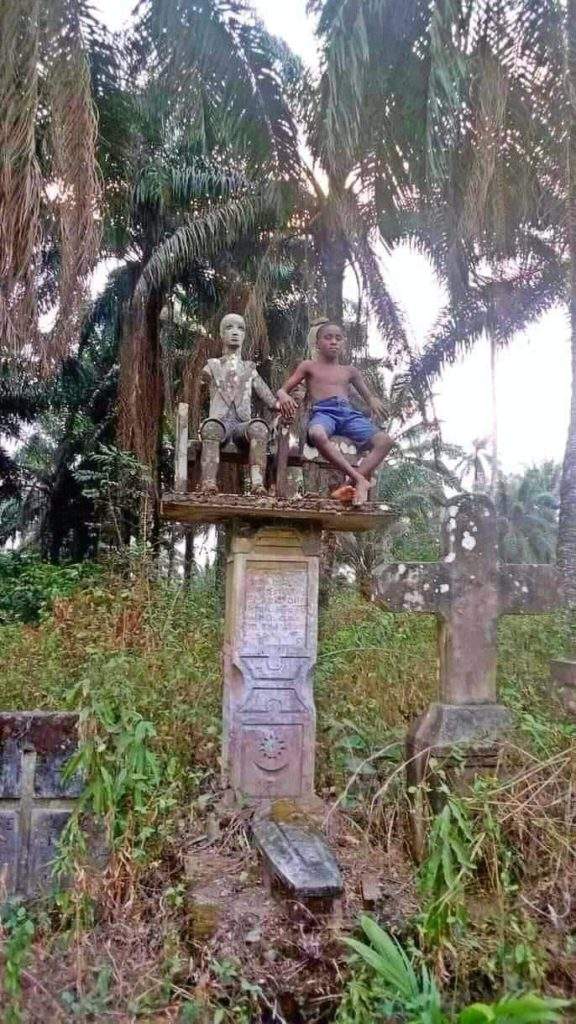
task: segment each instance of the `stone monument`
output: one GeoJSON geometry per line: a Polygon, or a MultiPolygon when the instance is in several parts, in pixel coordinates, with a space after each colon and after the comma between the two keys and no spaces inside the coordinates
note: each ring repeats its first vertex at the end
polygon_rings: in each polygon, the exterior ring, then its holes
{"type": "Polygon", "coordinates": [[[258,373],[254,362],[242,360],[241,353],[246,331],[244,318],[236,314],[227,314],[219,324],[224,354],[219,358],[209,359],[202,372],[203,381],[209,386],[210,396],[209,416],[199,428],[202,443],[200,491],[211,493],[218,492],[217,480],[221,446],[227,442],[247,447],[251,490],[255,494],[265,493],[265,479],[269,428],[265,420],[252,416],[252,396],[254,392],[270,410],[278,410],[278,402],[268,386],[258,373]]]}
{"type": "Polygon", "coordinates": [[[316,658],[320,533],[309,529],[298,530],[281,525],[236,530],[228,563],[224,660],[224,707],[223,768],[225,783],[236,795],[268,807],[277,798],[312,799],[314,792],[315,715],[312,674],[316,658]]]}
{"type": "Polygon", "coordinates": [[[227,565],[224,652],[222,775],[227,795],[241,805],[253,807],[253,836],[268,875],[296,898],[331,902],[342,890],[342,880],[335,860],[312,820],[322,806],[314,791],[315,715],[313,676],[317,650],[319,561],[323,528],[353,531],[387,527],[393,518],[389,510],[375,503],[349,507],[318,495],[290,495],[287,480],[288,467],[302,464],[301,453],[290,453],[290,427],[282,423],[274,448],[275,484],[268,494],[264,489],[269,432],[265,422],[251,417],[253,392],[272,410],[278,403],[251,363],[242,361],[240,353],[245,331],[243,318],[228,314],[221,323],[224,356],[209,361],[204,372],[210,387],[210,417],[201,426],[201,476],[198,490],[188,489],[196,466],[197,442],[188,440],[188,408],[183,404],[178,408],[175,453],[175,492],[163,495],[163,518],[180,523],[214,523],[230,525],[231,541],[227,565]],[[252,494],[216,493],[219,460],[230,455],[228,441],[247,449],[252,494]],[[290,820],[274,820],[280,805],[297,815],[290,820]]]}

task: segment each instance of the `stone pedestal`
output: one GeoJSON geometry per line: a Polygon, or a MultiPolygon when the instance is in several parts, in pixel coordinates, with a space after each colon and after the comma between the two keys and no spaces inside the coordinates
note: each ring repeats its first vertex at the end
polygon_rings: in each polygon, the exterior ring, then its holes
{"type": "Polygon", "coordinates": [[[317,650],[320,532],[318,528],[298,530],[277,525],[258,528],[236,525],[227,567],[225,644],[224,648],[223,767],[224,782],[238,799],[248,800],[266,809],[272,801],[282,797],[307,802],[314,796],[315,713],[312,676],[317,650]]]}
{"type": "Polygon", "coordinates": [[[444,755],[457,754],[459,748],[466,752],[467,764],[472,759],[477,766],[493,767],[500,739],[514,724],[514,716],[509,709],[497,703],[475,704],[449,704],[435,703],[418,719],[413,723],[407,735],[406,744],[409,776],[413,782],[421,781],[429,757],[440,757],[444,755]]]}
{"type": "Polygon", "coordinates": [[[558,688],[558,692],[567,714],[572,718],[576,720],[576,659],[556,659],[551,662],[551,671],[552,679],[558,688]]]}
{"type": "Polygon", "coordinates": [[[64,782],[61,775],[62,769],[77,747],[77,715],[71,714],[30,712],[0,712],[0,904],[8,897],[15,895],[29,897],[50,889],[53,885],[52,864],[57,854],[57,843],[81,791],[81,780],[76,778],[64,782]]]}

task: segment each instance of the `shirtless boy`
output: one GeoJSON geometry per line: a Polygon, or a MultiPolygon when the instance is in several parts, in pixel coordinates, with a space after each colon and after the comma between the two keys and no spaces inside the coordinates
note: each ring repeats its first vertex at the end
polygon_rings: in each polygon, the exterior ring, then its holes
{"type": "Polygon", "coordinates": [[[313,403],[308,429],[308,439],[329,462],[347,475],[355,486],[345,485],[337,489],[332,496],[359,505],[367,501],[372,475],[393,447],[393,440],[369,419],[350,405],[349,390],[351,384],[369,406],[373,415],[383,416],[385,412],[382,402],[371,394],[356,366],[339,364],[339,356],[342,350],[344,338],[341,327],[331,323],[323,323],[317,328],[316,339],[317,358],[302,361],[277,394],[281,412],[288,419],[292,418],[297,407],[290,393],[301,381],[306,381],[308,393],[313,403]],[[357,468],[353,467],[329,439],[334,434],[347,438],[368,452],[357,468]]]}

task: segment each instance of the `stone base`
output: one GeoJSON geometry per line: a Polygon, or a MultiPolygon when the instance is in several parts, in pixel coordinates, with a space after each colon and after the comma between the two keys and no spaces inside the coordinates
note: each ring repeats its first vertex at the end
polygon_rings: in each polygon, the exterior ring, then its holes
{"type": "MultiPolygon", "coordinates": [[[[457,765],[465,781],[473,779],[478,773],[495,771],[501,740],[514,724],[513,712],[498,703],[454,705],[437,703],[432,705],[411,727],[406,738],[407,775],[409,786],[415,788],[412,809],[412,848],[415,859],[420,862],[424,856],[425,838],[424,789],[421,785],[425,779],[430,758],[439,759],[443,762],[442,767],[452,773],[457,765]]],[[[436,805],[437,791],[432,783],[430,790],[431,804],[438,810],[436,805]]]]}
{"type": "Polygon", "coordinates": [[[507,709],[497,703],[486,703],[482,705],[447,705],[435,702],[411,727],[406,738],[407,759],[416,765],[419,777],[429,758],[445,755],[456,749],[463,749],[466,759],[478,760],[480,764],[489,759],[502,736],[513,724],[513,714],[507,709]]]}
{"type": "Polygon", "coordinates": [[[254,820],[252,829],[255,844],[262,857],[265,870],[271,883],[278,882],[289,896],[300,901],[315,901],[318,906],[324,901],[327,911],[331,909],[332,901],[342,894],[343,882],[336,860],[321,836],[310,827],[288,823],[280,823],[267,819],[254,820]]]}
{"type": "Polygon", "coordinates": [[[313,692],[313,670],[316,659],[318,587],[320,536],[317,530],[300,531],[278,525],[235,532],[228,561],[225,616],[222,767],[224,788],[231,788],[240,802],[267,806],[277,800],[311,800],[314,795],[315,711],[313,692]]]}
{"type": "Polygon", "coordinates": [[[551,676],[558,689],[558,694],[563,704],[567,714],[572,718],[576,718],[576,660],[568,659],[556,659],[551,662],[551,676]]]}

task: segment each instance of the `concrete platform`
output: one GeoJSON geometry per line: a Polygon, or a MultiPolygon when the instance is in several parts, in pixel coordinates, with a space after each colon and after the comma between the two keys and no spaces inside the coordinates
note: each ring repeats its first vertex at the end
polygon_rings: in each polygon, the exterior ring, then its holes
{"type": "Polygon", "coordinates": [[[352,532],[389,528],[397,517],[386,505],[375,503],[367,503],[361,506],[344,505],[331,499],[318,497],[298,497],[281,499],[268,495],[205,494],[201,492],[165,493],[162,500],[162,517],[168,521],[184,523],[220,523],[235,519],[262,521],[273,520],[285,520],[295,525],[300,522],[314,524],[323,529],[352,532]]]}

